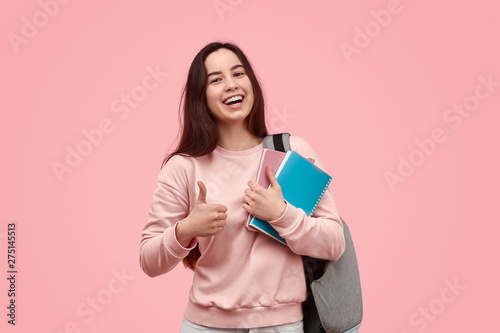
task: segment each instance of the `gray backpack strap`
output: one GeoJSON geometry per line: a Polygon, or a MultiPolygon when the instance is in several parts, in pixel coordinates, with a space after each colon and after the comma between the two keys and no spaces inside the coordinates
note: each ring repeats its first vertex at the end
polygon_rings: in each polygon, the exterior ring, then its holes
{"type": "MultiPolygon", "coordinates": [[[[336,261],[326,261],[306,256],[302,256],[307,287],[307,299],[302,304],[304,317],[303,321],[305,333],[357,333],[361,325],[363,314],[362,292],[357,259],[351,234],[346,222],[341,219],[343,224],[346,248],[342,256],[336,261]]],[[[263,143],[265,148],[286,152],[291,149],[289,141],[290,133],[282,133],[266,136],[263,143]]]]}
{"type": "Polygon", "coordinates": [[[266,148],[276,150],[284,152],[291,150],[293,150],[291,148],[289,139],[290,135],[289,133],[279,133],[281,134],[267,135],[264,139],[263,144],[265,149],[266,148]]]}

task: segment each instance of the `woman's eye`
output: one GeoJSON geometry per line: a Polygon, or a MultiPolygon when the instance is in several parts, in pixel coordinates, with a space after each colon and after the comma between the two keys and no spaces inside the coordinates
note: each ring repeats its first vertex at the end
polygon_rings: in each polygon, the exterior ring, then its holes
{"type": "Polygon", "coordinates": [[[237,72],[236,71],[235,76],[242,76],[246,73],[242,72],[237,72]]]}
{"type": "Polygon", "coordinates": [[[221,81],[221,79],[220,78],[216,78],[211,81],[209,82],[212,83],[217,83],[221,81]]]}

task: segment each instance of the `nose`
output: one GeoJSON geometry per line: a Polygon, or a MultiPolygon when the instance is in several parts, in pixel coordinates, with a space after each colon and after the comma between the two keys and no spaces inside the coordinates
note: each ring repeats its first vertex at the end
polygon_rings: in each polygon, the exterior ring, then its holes
{"type": "Polygon", "coordinates": [[[226,80],[226,84],[225,88],[227,92],[228,91],[233,90],[238,88],[238,86],[234,78],[232,77],[231,77],[226,80]]]}

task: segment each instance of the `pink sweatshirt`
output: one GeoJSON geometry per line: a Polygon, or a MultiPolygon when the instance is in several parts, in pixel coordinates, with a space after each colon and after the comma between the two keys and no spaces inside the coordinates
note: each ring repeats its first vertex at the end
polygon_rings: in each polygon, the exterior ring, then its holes
{"type": "MultiPolygon", "coordinates": [[[[264,234],[247,230],[245,224],[248,215],[243,206],[243,196],[249,180],[255,180],[263,146],[261,144],[245,151],[231,151],[218,147],[211,153],[199,158],[174,156],[164,166],[157,177],[157,188],[154,193],[148,221],[143,230],[140,251],[140,265],[144,272],[152,277],[166,273],[173,269],[189,252],[198,243],[202,255],[197,262],[185,315],[186,319],[201,325],[224,328],[248,328],[278,325],[302,320],[301,302],[305,300],[306,288],[301,254],[329,260],[337,260],[342,254],[345,247],[343,229],[330,187],[325,193],[312,217],[307,217],[304,212],[288,203],[284,214],[278,219],[270,222],[283,238],[287,239],[288,247],[264,234]],[[225,229],[216,236],[193,239],[188,249],[181,246],[175,235],[176,223],[187,216],[196,203],[199,191],[197,183],[200,179],[207,186],[207,204],[224,204],[228,209],[225,229]]],[[[319,167],[324,167],[307,142],[300,137],[290,136],[290,143],[293,150],[306,157],[313,158],[319,167]]]]}

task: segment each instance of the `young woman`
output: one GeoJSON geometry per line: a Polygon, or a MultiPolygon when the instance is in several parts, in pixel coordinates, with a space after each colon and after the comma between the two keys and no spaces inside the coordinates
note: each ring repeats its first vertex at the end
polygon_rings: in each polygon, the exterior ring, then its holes
{"type": "MultiPolygon", "coordinates": [[[[337,211],[332,191],[328,189],[312,217],[307,217],[305,213],[285,201],[272,169],[267,167],[267,175],[272,185],[268,190],[255,182],[263,146],[263,138],[266,134],[263,93],[247,58],[237,46],[227,43],[211,43],[203,48],[192,61],[183,95],[183,126],[180,141],[175,151],[165,159],[158,177],[148,221],[143,230],[140,251],[140,265],[144,272],[152,277],[169,272],[181,261],[195,272],[180,333],[197,332],[303,332],[301,302],[305,300],[306,288],[301,255],[336,261],[342,254],[345,246],[342,224],[337,211]],[[264,234],[245,229],[248,213],[269,222],[287,242],[287,247],[264,234]]],[[[300,137],[290,136],[290,143],[293,150],[306,157],[312,158],[319,167],[324,167],[307,142],[300,137]]]]}

